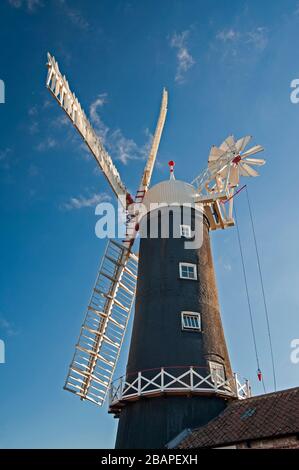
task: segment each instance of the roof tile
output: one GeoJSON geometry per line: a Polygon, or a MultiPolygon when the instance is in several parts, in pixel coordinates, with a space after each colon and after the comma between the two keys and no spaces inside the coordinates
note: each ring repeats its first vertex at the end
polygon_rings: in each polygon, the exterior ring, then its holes
{"type": "Polygon", "coordinates": [[[291,389],[249,398],[249,399],[235,401],[230,403],[226,409],[217,417],[204,426],[193,430],[192,433],[179,444],[177,448],[197,448],[212,447],[240,442],[242,441],[266,438],[277,436],[282,436],[288,434],[299,434],[299,387],[291,389]]]}

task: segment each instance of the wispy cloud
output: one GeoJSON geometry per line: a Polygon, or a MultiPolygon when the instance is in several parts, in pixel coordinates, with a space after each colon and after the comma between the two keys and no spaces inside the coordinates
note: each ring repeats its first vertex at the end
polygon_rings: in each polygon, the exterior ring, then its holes
{"type": "Polygon", "coordinates": [[[67,1],[65,0],[59,0],[59,2],[62,8],[63,8],[63,12],[68,19],[70,20],[73,25],[82,30],[88,30],[89,28],[89,23],[80,10],[76,8],[70,7],[67,1]]]}
{"type": "Polygon", "coordinates": [[[176,55],[177,59],[177,68],[175,78],[176,83],[184,83],[185,79],[185,75],[188,70],[196,63],[190,52],[187,45],[188,39],[190,32],[188,29],[180,33],[174,33],[170,40],[170,46],[178,50],[176,55]]]}
{"type": "Polygon", "coordinates": [[[99,95],[98,95],[96,99],[91,103],[89,110],[91,120],[95,127],[97,132],[101,138],[104,144],[105,144],[107,135],[109,131],[109,127],[105,125],[99,113],[99,110],[103,107],[106,102],[107,104],[107,93],[103,93],[99,95]]]}
{"type": "Polygon", "coordinates": [[[36,150],[37,150],[40,152],[42,152],[53,148],[57,146],[57,141],[52,137],[47,137],[36,146],[36,150]]]}
{"type": "Polygon", "coordinates": [[[107,101],[107,93],[99,94],[96,99],[90,106],[89,112],[91,121],[94,126],[96,131],[101,138],[108,151],[111,153],[114,158],[121,161],[125,165],[131,160],[143,160],[147,157],[150,147],[152,139],[152,136],[148,130],[145,131],[146,141],[143,145],[139,146],[133,139],[127,138],[119,128],[112,130],[104,123],[99,113],[99,111],[107,101]]]}
{"type": "Polygon", "coordinates": [[[120,129],[116,129],[116,130],[112,132],[109,138],[109,143],[108,147],[112,154],[125,165],[131,160],[144,160],[147,158],[151,143],[152,139],[152,135],[146,131],[147,139],[144,145],[138,146],[136,142],[132,139],[129,139],[125,137],[120,129]]]}
{"type": "Polygon", "coordinates": [[[216,38],[219,39],[224,42],[230,41],[234,41],[238,39],[240,34],[239,32],[231,28],[232,29],[224,30],[218,32],[216,38]]]}
{"type": "Polygon", "coordinates": [[[267,46],[268,40],[268,32],[267,28],[263,27],[258,27],[255,29],[247,32],[247,42],[248,44],[252,44],[255,48],[262,50],[267,46]]]}
{"type": "Polygon", "coordinates": [[[218,263],[220,267],[222,267],[223,270],[227,272],[227,273],[232,271],[232,264],[227,260],[223,258],[225,257],[220,256],[218,259],[218,263]]]}
{"type": "Polygon", "coordinates": [[[51,119],[50,124],[50,126],[56,128],[60,128],[60,129],[64,126],[72,125],[71,124],[71,122],[69,118],[65,113],[61,114],[54,119],[51,119]]]}
{"type": "Polygon", "coordinates": [[[2,316],[0,316],[0,331],[2,330],[6,336],[15,336],[19,334],[19,332],[15,327],[13,323],[12,323],[2,316]]]}
{"type": "Polygon", "coordinates": [[[30,107],[28,111],[28,115],[31,116],[36,116],[38,114],[38,110],[36,105],[31,107],[30,107]]]}
{"type": "MultiPolygon", "coordinates": [[[[30,134],[33,135],[39,134],[42,129],[46,126],[47,130],[47,135],[49,132],[49,127],[58,127],[60,128],[67,123],[68,119],[66,115],[59,115],[59,117],[53,119],[49,119],[47,114],[45,110],[52,106],[52,102],[47,99],[40,105],[34,105],[29,108],[27,112],[28,114],[28,119],[25,125],[30,134]]],[[[50,138],[48,142],[43,142],[36,146],[35,148],[40,151],[52,147],[53,145],[54,138],[50,138]]]]}
{"type": "Polygon", "coordinates": [[[229,56],[240,57],[244,55],[244,51],[249,48],[253,48],[257,50],[263,51],[266,47],[268,43],[268,29],[262,26],[258,26],[253,29],[245,31],[238,30],[234,28],[223,29],[216,34],[216,40],[222,43],[224,48],[223,50],[224,54],[224,58],[229,56]]]}
{"type": "Polygon", "coordinates": [[[44,6],[43,1],[41,0],[8,0],[8,3],[14,8],[19,9],[23,7],[24,6],[29,12],[33,12],[35,11],[40,7],[44,6]]]}
{"type": "Polygon", "coordinates": [[[10,161],[9,156],[11,155],[12,151],[12,149],[8,147],[7,148],[0,150],[0,166],[5,169],[9,169],[10,165],[10,161]]]}
{"type": "Polygon", "coordinates": [[[34,121],[30,123],[28,129],[29,129],[29,133],[33,135],[38,133],[39,131],[39,125],[38,121],[34,121]]]}
{"type": "Polygon", "coordinates": [[[37,166],[33,164],[30,164],[28,171],[28,175],[31,177],[34,177],[39,175],[39,170],[37,166]]]}
{"type": "Polygon", "coordinates": [[[225,271],[229,271],[229,273],[232,269],[232,267],[230,263],[225,263],[224,262],[223,267],[225,271]]]}
{"type": "Polygon", "coordinates": [[[62,204],[61,203],[60,209],[65,210],[69,210],[78,209],[95,206],[97,204],[104,201],[110,201],[111,197],[107,194],[106,193],[102,193],[98,194],[95,193],[88,196],[84,196],[80,195],[76,197],[72,197],[66,202],[62,204]]]}
{"type": "Polygon", "coordinates": [[[39,114],[37,105],[33,105],[35,106],[31,106],[28,110],[28,115],[29,119],[28,126],[29,133],[32,135],[37,134],[39,131],[39,127],[38,114],[39,114]]]}
{"type": "MultiPolygon", "coordinates": [[[[74,131],[69,119],[65,113],[53,116],[55,117],[50,119],[45,111],[51,104],[47,99],[41,106],[34,105],[28,109],[28,122],[26,122],[27,129],[31,135],[39,137],[33,149],[39,152],[44,152],[58,146],[72,143],[76,149],[82,151],[83,157],[88,160],[92,158],[91,154],[85,143],[79,137],[74,131]],[[46,129],[46,133],[44,137],[44,129],[46,129]]],[[[146,128],[144,132],[145,141],[142,145],[138,145],[134,140],[126,137],[120,128],[110,129],[103,120],[101,114],[103,107],[108,101],[108,97],[107,93],[102,93],[97,95],[94,101],[90,104],[89,111],[90,120],[96,132],[101,139],[106,149],[111,155],[113,159],[121,161],[124,165],[128,164],[130,160],[145,160],[149,152],[153,136],[146,128]]]]}
{"type": "Polygon", "coordinates": [[[8,147],[2,150],[0,150],[0,161],[2,161],[6,159],[11,152],[12,151],[10,147],[9,149],[8,147]]]}

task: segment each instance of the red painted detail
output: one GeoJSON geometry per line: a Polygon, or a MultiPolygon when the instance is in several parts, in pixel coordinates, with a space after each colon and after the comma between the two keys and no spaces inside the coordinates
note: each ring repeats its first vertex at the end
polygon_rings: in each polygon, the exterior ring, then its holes
{"type": "Polygon", "coordinates": [[[238,164],[241,160],[241,156],[239,155],[238,155],[231,161],[235,164],[238,164]]]}
{"type": "Polygon", "coordinates": [[[258,369],[257,374],[258,379],[261,383],[262,379],[262,373],[260,369],[258,369]]]}
{"type": "Polygon", "coordinates": [[[136,203],[140,203],[142,202],[144,197],[146,193],[146,191],[144,190],[137,190],[136,197],[135,196],[135,201],[136,203]]]}
{"type": "Polygon", "coordinates": [[[172,160],[171,159],[168,163],[168,164],[170,168],[170,172],[171,174],[174,170],[175,162],[172,160]]]}
{"type": "Polygon", "coordinates": [[[126,200],[127,206],[128,206],[133,203],[134,203],[134,201],[132,197],[128,192],[126,195],[126,200]]]}

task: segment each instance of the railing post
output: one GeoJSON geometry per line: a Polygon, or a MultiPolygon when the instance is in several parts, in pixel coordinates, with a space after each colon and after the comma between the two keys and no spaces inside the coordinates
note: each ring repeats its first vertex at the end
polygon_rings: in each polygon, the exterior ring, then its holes
{"type": "Polygon", "coordinates": [[[142,395],[141,394],[141,379],[142,377],[141,372],[138,372],[138,396],[142,395]]]}
{"type": "Polygon", "coordinates": [[[233,374],[234,378],[235,388],[236,392],[236,396],[239,398],[238,382],[237,373],[235,373],[233,374]]]}
{"type": "Polygon", "coordinates": [[[111,405],[113,396],[113,383],[111,383],[109,390],[109,405],[111,405]]]}
{"type": "Polygon", "coordinates": [[[249,380],[247,378],[245,382],[246,384],[246,396],[248,399],[251,395],[251,389],[249,384],[249,380]]]}
{"type": "Polygon", "coordinates": [[[161,370],[161,391],[164,391],[164,367],[162,367],[161,370]]]}
{"type": "Polygon", "coordinates": [[[193,366],[191,366],[190,369],[190,381],[191,391],[193,391],[194,387],[194,378],[193,371],[194,373],[193,366]]]}
{"type": "MultiPolygon", "coordinates": [[[[216,391],[217,393],[218,389],[218,377],[217,370],[214,374],[214,387],[213,385],[214,391],[216,391]]],[[[213,382],[213,376],[211,371],[211,379],[213,382]]]]}
{"type": "Polygon", "coordinates": [[[121,376],[120,379],[119,394],[119,396],[120,394],[119,399],[122,399],[123,391],[123,376],[121,376]]]}

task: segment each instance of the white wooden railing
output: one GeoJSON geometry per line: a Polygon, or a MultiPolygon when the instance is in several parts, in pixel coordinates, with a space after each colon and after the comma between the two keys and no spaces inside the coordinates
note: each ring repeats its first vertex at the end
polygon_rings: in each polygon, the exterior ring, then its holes
{"type": "Polygon", "coordinates": [[[242,384],[239,380],[236,373],[232,378],[227,380],[213,372],[213,374],[205,368],[191,366],[182,368],[174,367],[163,367],[159,369],[153,369],[147,370],[121,377],[112,383],[109,392],[109,399],[110,411],[117,409],[119,404],[126,401],[133,401],[143,396],[158,396],[164,394],[208,394],[213,393],[230,396],[234,396],[240,399],[244,399],[251,396],[251,389],[247,380],[242,384]]]}

